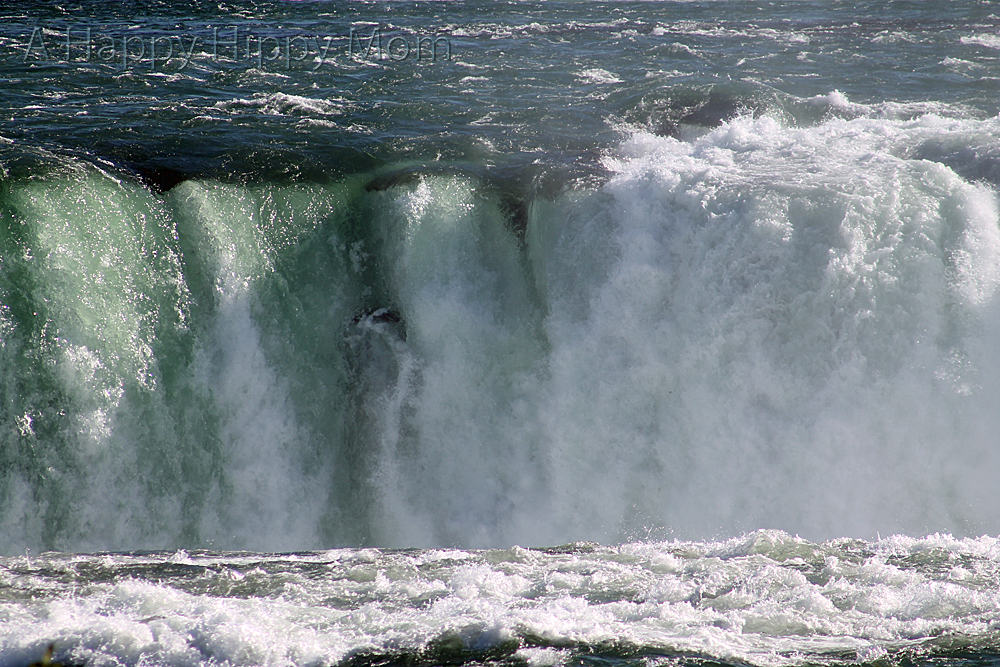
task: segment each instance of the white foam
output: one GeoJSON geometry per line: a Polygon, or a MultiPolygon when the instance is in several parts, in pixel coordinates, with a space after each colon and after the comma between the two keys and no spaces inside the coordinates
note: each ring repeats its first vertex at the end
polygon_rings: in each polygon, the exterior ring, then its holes
{"type": "Polygon", "coordinates": [[[268,665],[334,663],[356,654],[416,654],[442,641],[471,653],[504,649],[539,667],[566,663],[579,645],[634,647],[764,665],[814,664],[836,653],[845,657],[894,656],[905,650],[924,651],[937,636],[961,636],[972,642],[992,636],[997,605],[997,542],[994,538],[956,539],[943,534],[923,538],[893,537],[875,543],[833,542],[816,545],[776,531],[761,531],[726,542],[629,543],[616,548],[588,546],[561,551],[425,552],[334,551],[304,556],[185,556],[184,563],[202,574],[156,574],[157,582],[125,575],[127,566],[155,567],[157,557],[100,556],[102,572],[119,572],[113,581],[89,581],[72,596],[62,595],[97,559],[83,556],[0,560],[0,582],[45,595],[29,606],[13,601],[0,602],[0,660],[24,663],[41,655],[48,641],[56,641],[56,660],[99,665],[147,661],[184,665],[215,663],[268,665]],[[958,583],[952,579],[957,565],[974,574],[958,583]]]}
{"type": "Polygon", "coordinates": [[[962,36],[959,41],[964,44],[970,44],[984,46],[990,48],[1000,48],[1000,36],[993,34],[977,34],[979,35],[962,36]]]}
{"type": "Polygon", "coordinates": [[[579,79],[587,83],[601,84],[616,83],[620,83],[621,79],[614,74],[606,70],[598,68],[584,70],[577,75],[579,79]]]}
{"type": "MultiPolygon", "coordinates": [[[[588,206],[605,220],[600,241],[579,228],[573,240],[537,249],[549,313],[546,326],[552,351],[550,401],[543,407],[556,510],[573,536],[595,536],[592,526],[622,526],[630,515],[692,535],[742,526],[774,525],[813,536],[858,535],[929,528],[997,530],[985,480],[998,472],[986,432],[996,427],[988,407],[993,394],[978,383],[996,359],[984,329],[996,312],[996,193],[986,186],[968,183],[942,164],[899,158],[931,137],[968,133],[976,123],[930,116],[907,122],[872,119],[827,122],[817,128],[793,129],[767,117],[738,119],[687,143],[637,132],[606,163],[618,175],[603,189],[613,202],[588,206]],[[615,255],[600,271],[575,284],[553,260],[574,244],[598,243],[615,255]],[[963,377],[963,389],[936,380],[942,367],[963,377]],[[972,458],[991,463],[969,467],[972,458]]],[[[538,219],[536,225],[565,225],[567,220],[538,219]]]]}
{"type": "Polygon", "coordinates": [[[251,98],[236,99],[215,103],[214,108],[227,111],[239,111],[245,109],[257,110],[262,113],[277,115],[318,115],[322,116],[337,115],[342,113],[341,100],[336,98],[326,99],[318,99],[278,92],[269,94],[257,93],[251,98]]]}

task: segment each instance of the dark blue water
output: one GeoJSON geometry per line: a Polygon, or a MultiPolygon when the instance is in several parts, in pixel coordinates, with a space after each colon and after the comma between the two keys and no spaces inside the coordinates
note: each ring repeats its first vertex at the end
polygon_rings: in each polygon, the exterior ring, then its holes
{"type": "Polygon", "coordinates": [[[746,111],[782,110],[792,121],[809,124],[821,120],[832,109],[805,101],[838,90],[858,104],[923,104],[938,102],[989,117],[996,112],[993,78],[997,21],[987,5],[906,3],[800,3],[784,8],[761,2],[519,3],[481,7],[473,3],[344,3],[282,2],[200,9],[180,3],[41,4],[4,16],[5,136],[45,148],[68,150],[142,168],[174,169],[184,175],[301,179],[330,178],[404,160],[466,161],[483,166],[567,165],[587,160],[620,138],[619,122],[665,131],[684,120],[708,125],[746,111]]]}

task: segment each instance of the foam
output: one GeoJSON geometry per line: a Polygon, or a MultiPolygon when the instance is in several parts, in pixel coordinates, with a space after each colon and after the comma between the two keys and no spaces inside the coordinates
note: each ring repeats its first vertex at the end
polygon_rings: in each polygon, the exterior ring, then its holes
{"type": "MultiPolygon", "coordinates": [[[[900,158],[926,138],[968,133],[977,123],[926,116],[907,122],[878,119],[833,120],[813,128],[794,130],[769,117],[737,119],[689,143],[642,133],[633,134],[606,163],[617,175],[603,190],[614,198],[606,207],[603,245],[612,248],[616,258],[576,288],[548,299],[547,333],[552,346],[554,399],[545,407],[558,503],[575,536],[595,525],[618,525],[631,513],[689,535],[753,525],[776,525],[808,535],[860,535],[943,526],[994,530],[982,468],[965,468],[950,454],[961,450],[994,464],[986,438],[991,390],[980,385],[994,356],[980,355],[995,309],[996,194],[989,187],[967,183],[944,165],[900,158]],[[599,482],[608,479],[629,479],[627,489],[599,482]],[[963,378],[939,384],[943,369],[963,378]],[[957,492],[956,502],[937,502],[957,492]]],[[[546,248],[546,266],[535,266],[546,286],[560,279],[550,267],[559,247],[546,248]]]]}
{"type": "Polygon", "coordinates": [[[184,665],[211,663],[274,665],[336,663],[354,655],[428,656],[439,650],[474,655],[515,655],[533,665],[562,665],[601,646],[612,654],[638,646],[654,655],[686,654],[759,665],[793,665],[934,654],[935,638],[943,635],[987,642],[996,630],[993,615],[998,604],[995,538],[959,539],[944,535],[916,538],[897,536],[871,543],[849,542],[810,543],[778,531],[760,531],[724,542],[629,543],[614,548],[575,544],[554,552],[518,549],[487,552],[402,552],[338,550],[291,556],[184,554],[187,571],[157,572],[165,557],[114,555],[4,559],[0,564],[0,581],[40,596],[30,607],[17,602],[0,602],[0,661],[22,664],[43,652],[47,641],[56,640],[56,660],[99,665],[147,661],[184,665]],[[982,573],[980,580],[953,581],[947,564],[959,562],[982,573]],[[87,581],[87,570],[99,564],[106,579],[87,581]],[[83,584],[72,597],[61,595],[75,581],[83,584]],[[904,557],[931,553],[927,563],[904,557]],[[151,579],[131,568],[150,567],[151,579]]]}
{"type": "Polygon", "coordinates": [[[324,116],[339,115],[343,112],[340,99],[318,99],[278,92],[269,94],[257,93],[251,98],[229,100],[216,103],[213,107],[220,110],[238,112],[244,109],[258,110],[259,112],[273,115],[308,116],[324,116]]]}
{"type": "Polygon", "coordinates": [[[983,46],[990,48],[1000,48],[1000,39],[995,35],[989,34],[979,35],[962,36],[959,41],[964,44],[971,44],[983,46]]]}

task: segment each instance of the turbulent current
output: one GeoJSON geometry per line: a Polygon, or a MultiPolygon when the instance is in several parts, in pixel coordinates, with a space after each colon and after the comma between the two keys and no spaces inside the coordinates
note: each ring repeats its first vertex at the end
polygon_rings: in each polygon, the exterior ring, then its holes
{"type": "Polygon", "coordinates": [[[7,559],[0,580],[6,592],[4,664],[23,665],[38,659],[53,637],[64,664],[91,665],[144,664],[344,665],[348,667],[467,664],[524,667],[628,665],[638,667],[669,665],[993,665],[997,664],[1000,545],[995,538],[960,540],[939,536],[918,539],[899,537],[868,543],[843,539],[818,546],[776,531],[760,531],[724,542],[631,543],[611,548],[585,542],[548,549],[515,548],[489,551],[344,549],[304,554],[187,553],[86,556],[50,555],[7,559]]]}
{"type": "Polygon", "coordinates": [[[64,3],[0,10],[0,592],[0,664],[127,665],[557,666],[998,664],[1000,653],[1000,423],[1000,103],[1000,20],[986,4],[718,2],[514,2],[487,8],[464,2],[64,3]]]}

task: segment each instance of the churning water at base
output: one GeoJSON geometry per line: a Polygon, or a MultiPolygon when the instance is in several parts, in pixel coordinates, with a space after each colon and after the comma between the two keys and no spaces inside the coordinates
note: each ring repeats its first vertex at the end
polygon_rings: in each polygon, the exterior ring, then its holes
{"type": "Polygon", "coordinates": [[[547,549],[506,549],[486,551],[349,549],[293,554],[191,552],[6,558],[0,566],[0,580],[7,601],[1,614],[9,638],[4,643],[4,664],[23,665],[40,658],[54,636],[54,658],[66,665],[168,664],[329,665],[508,665],[512,667],[706,665],[997,664],[1000,549],[996,539],[893,538],[871,543],[843,539],[816,545],[777,531],[761,531],[723,542],[632,543],[610,548],[585,542],[547,549]]]}
{"type": "Polygon", "coordinates": [[[0,14],[0,467],[0,665],[253,665],[599,667],[1000,664],[1000,512],[1000,200],[1000,120],[996,92],[1000,20],[986,3],[728,2],[516,2],[484,10],[478,3],[231,3],[211,7],[175,2],[49,4],[0,14]],[[441,40],[434,58],[408,58],[418,40],[441,40]],[[143,62],[139,45],[188,50],[143,62]]]}

